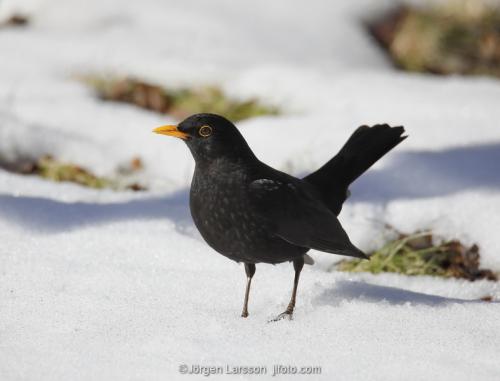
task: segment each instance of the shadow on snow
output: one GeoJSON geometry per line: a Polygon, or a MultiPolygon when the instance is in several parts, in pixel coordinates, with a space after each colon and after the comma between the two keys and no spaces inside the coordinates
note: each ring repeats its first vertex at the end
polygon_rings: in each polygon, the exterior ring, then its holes
{"type": "MultiPolygon", "coordinates": [[[[500,189],[500,143],[486,145],[456,148],[438,151],[394,152],[392,162],[383,169],[369,171],[361,176],[351,187],[353,201],[388,201],[392,199],[430,197],[448,194],[469,189],[500,189]]],[[[56,232],[91,224],[131,219],[169,219],[174,221],[178,230],[183,231],[192,226],[188,203],[188,190],[184,189],[168,196],[113,203],[93,203],[81,202],[67,203],[39,197],[17,197],[9,195],[0,195],[0,215],[4,215],[8,220],[15,221],[35,231],[46,232],[56,232]]]]}
{"type": "Polygon", "coordinates": [[[369,170],[351,185],[352,201],[386,201],[403,198],[413,198],[432,197],[450,194],[465,190],[490,189],[500,189],[500,143],[455,148],[433,151],[397,152],[389,153],[392,159],[390,164],[381,170],[369,170]]]}
{"type": "Polygon", "coordinates": [[[8,221],[14,221],[34,231],[43,232],[59,232],[83,226],[123,220],[146,219],[169,219],[175,222],[176,228],[180,231],[184,231],[193,225],[189,211],[188,198],[188,193],[185,189],[166,197],[151,198],[112,203],[99,203],[77,202],[68,203],[50,199],[37,197],[19,197],[8,195],[0,195],[0,214],[8,221]]]}
{"type": "Polygon", "coordinates": [[[387,302],[393,305],[402,305],[406,304],[415,305],[421,305],[435,307],[443,307],[451,303],[485,303],[480,300],[470,300],[444,297],[411,291],[393,287],[381,286],[363,282],[343,280],[335,283],[335,288],[324,290],[320,295],[316,297],[315,302],[319,305],[327,305],[338,306],[341,302],[354,300],[373,303],[387,302]]]}

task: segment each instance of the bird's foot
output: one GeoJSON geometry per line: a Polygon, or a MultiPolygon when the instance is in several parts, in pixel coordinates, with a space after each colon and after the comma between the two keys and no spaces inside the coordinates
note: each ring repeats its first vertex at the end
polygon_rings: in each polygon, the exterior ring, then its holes
{"type": "Polygon", "coordinates": [[[250,315],[249,314],[248,311],[244,310],[243,309],[241,316],[241,317],[246,318],[250,315]]]}
{"type": "Polygon", "coordinates": [[[280,314],[276,317],[275,318],[268,321],[269,322],[276,322],[281,320],[285,318],[288,318],[288,320],[292,320],[293,316],[293,310],[286,310],[286,311],[280,314]]]}

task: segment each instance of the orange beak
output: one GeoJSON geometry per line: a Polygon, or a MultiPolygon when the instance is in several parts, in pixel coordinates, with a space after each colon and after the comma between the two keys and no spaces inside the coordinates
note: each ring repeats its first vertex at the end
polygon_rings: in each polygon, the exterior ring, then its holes
{"type": "Polygon", "coordinates": [[[173,125],[166,125],[154,129],[153,132],[159,134],[167,135],[172,136],[183,139],[184,140],[188,139],[189,135],[185,133],[178,130],[177,126],[173,125]]]}

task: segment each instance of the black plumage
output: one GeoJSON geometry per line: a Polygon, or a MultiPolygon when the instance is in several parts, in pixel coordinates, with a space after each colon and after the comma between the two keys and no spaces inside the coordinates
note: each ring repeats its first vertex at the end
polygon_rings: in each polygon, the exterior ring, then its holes
{"type": "Polygon", "coordinates": [[[219,253],[238,262],[244,262],[247,276],[247,286],[242,316],[247,316],[248,295],[256,263],[279,263],[293,260],[295,271],[294,287],[288,309],[277,318],[292,315],[299,276],[304,263],[310,259],[305,253],[311,249],[353,257],[367,258],[364,253],[353,245],[337,218],[343,203],[348,195],[348,186],[374,163],[403,140],[404,127],[391,127],[387,125],[363,126],[356,130],[336,156],[315,172],[301,180],[272,168],[258,160],[236,127],[225,118],[212,114],[196,114],[186,119],[177,126],[165,126],[157,128],[154,132],[183,138],[190,150],[196,162],[190,193],[190,209],[195,224],[206,242],[219,253]]]}

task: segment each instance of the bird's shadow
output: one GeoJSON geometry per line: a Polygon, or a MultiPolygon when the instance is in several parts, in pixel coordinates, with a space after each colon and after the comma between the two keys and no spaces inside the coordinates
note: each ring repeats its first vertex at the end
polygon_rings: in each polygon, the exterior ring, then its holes
{"type": "Polygon", "coordinates": [[[443,307],[452,303],[457,303],[461,304],[470,303],[485,303],[480,300],[470,300],[444,297],[440,296],[416,292],[393,287],[381,286],[358,281],[351,281],[341,280],[336,282],[334,288],[324,290],[312,301],[317,305],[322,305],[339,306],[341,302],[355,300],[372,303],[386,302],[392,305],[402,305],[406,304],[415,305],[420,305],[434,307],[443,307]]]}
{"type": "Polygon", "coordinates": [[[88,225],[124,220],[169,219],[174,222],[177,229],[182,232],[190,231],[193,225],[189,210],[187,188],[165,197],[155,197],[131,200],[123,202],[104,203],[72,202],[68,203],[46,198],[5,195],[0,195],[0,214],[6,221],[13,221],[36,232],[60,232],[88,225]]]}
{"type": "Polygon", "coordinates": [[[444,149],[437,151],[423,151],[401,152],[396,151],[389,153],[391,161],[387,166],[379,170],[369,170],[351,185],[352,201],[389,201],[395,199],[432,197],[450,194],[465,190],[488,189],[500,189],[500,143],[444,149]]]}

